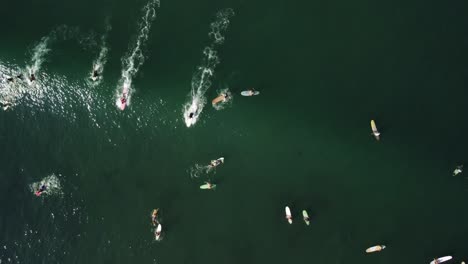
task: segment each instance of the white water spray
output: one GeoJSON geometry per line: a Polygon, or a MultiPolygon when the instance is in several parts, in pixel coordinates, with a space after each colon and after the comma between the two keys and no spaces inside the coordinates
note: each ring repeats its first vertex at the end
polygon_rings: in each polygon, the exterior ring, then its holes
{"type": "Polygon", "coordinates": [[[148,39],[152,22],[156,16],[156,10],[160,5],[160,0],[150,0],[143,9],[144,16],[143,16],[139,26],[138,34],[135,43],[128,56],[122,59],[123,68],[120,80],[118,83],[116,94],[117,99],[116,104],[121,110],[124,110],[126,106],[130,104],[131,95],[133,90],[131,84],[132,84],[132,80],[142,65],[145,59],[143,52],[143,48],[148,39]]]}
{"type": "Polygon", "coordinates": [[[49,36],[44,36],[41,40],[35,47],[33,50],[33,56],[31,60],[31,64],[27,67],[27,76],[31,81],[31,76],[37,74],[45,60],[45,56],[49,53],[50,49],[48,47],[49,43],[51,39],[49,36]]]}
{"type": "Polygon", "coordinates": [[[214,70],[219,63],[219,59],[217,55],[216,47],[224,42],[224,38],[223,34],[227,29],[230,23],[230,18],[234,15],[234,11],[231,9],[225,9],[218,12],[216,16],[216,20],[210,25],[211,30],[208,35],[212,38],[212,43],[203,50],[203,59],[201,65],[197,69],[192,78],[191,85],[191,91],[189,95],[189,100],[183,105],[183,115],[187,127],[190,127],[196,123],[206,103],[205,93],[211,85],[211,79],[214,74],[214,70]]]}
{"type": "Polygon", "coordinates": [[[93,66],[90,78],[93,82],[92,83],[94,86],[99,84],[102,78],[102,75],[104,71],[104,65],[106,64],[107,60],[108,48],[106,43],[108,34],[111,29],[111,25],[110,24],[109,19],[106,19],[106,30],[104,34],[101,38],[101,45],[99,54],[97,58],[93,63],[93,66]]]}
{"type": "Polygon", "coordinates": [[[44,191],[42,196],[47,195],[63,195],[62,188],[60,182],[58,178],[55,174],[50,174],[52,175],[47,176],[40,181],[38,182],[33,183],[29,186],[31,191],[31,192],[35,193],[42,185],[45,185],[46,187],[45,191],[44,191]]]}

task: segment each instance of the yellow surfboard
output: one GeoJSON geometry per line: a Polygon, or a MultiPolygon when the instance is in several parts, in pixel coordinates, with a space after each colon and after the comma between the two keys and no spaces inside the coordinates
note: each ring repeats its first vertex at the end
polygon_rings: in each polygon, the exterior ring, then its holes
{"type": "Polygon", "coordinates": [[[214,99],[212,101],[212,105],[215,105],[219,103],[220,102],[221,102],[225,100],[225,96],[226,95],[222,94],[220,95],[214,99]]]}

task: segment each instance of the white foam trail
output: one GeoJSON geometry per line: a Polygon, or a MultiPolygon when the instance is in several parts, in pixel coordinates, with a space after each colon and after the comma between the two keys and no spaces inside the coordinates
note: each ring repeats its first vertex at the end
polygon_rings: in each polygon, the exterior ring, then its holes
{"type": "Polygon", "coordinates": [[[48,47],[50,39],[50,36],[46,36],[41,39],[41,40],[35,47],[33,50],[33,56],[31,60],[31,65],[27,66],[27,74],[28,74],[27,78],[29,78],[31,74],[37,75],[36,74],[40,69],[42,65],[45,60],[45,56],[49,53],[50,49],[48,47]]]}
{"type": "Polygon", "coordinates": [[[193,178],[198,178],[201,174],[206,173],[210,172],[209,171],[210,166],[204,165],[195,164],[194,166],[190,168],[189,173],[192,179],[193,178]]]}
{"type": "Polygon", "coordinates": [[[191,127],[197,122],[202,111],[206,103],[205,93],[211,85],[211,79],[214,73],[215,68],[219,63],[219,59],[217,55],[216,47],[224,42],[224,38],[223,34],[227,29],[230,22],[230,18],[234,15],[234,11],[231,9],[225,9],[218,12],[216,16],[216,20],[210,25],[211,30],[208,35],[212,38],[212,43],[203,50],[203,58],[201,66],[198,67],[192,78],[191,85],[191,91],[189,95],[189,100],[183,105],[183,115],[187,127],[191,127]]]}
{"type": "Polygon", "coordinates": [[[122,111],[125,107],[125,106],[130,104],[131,95],[133,91],[132,85],[132,80],[142,65],[144,61],[143,47],[148,39],[152,22],[156,16],[156,10],[160,5],[160,0],[150,0],[143,9],[144,16],[143,16],[139,26],[138,34],[135,43],[128,56],[122,59],[123,68],[120,80],[116,92],[116,104],[122,111]],[[126,102],[122,102],[122,98],[126,100],[126,102]]]}
{"type": "Polygon", "coordinates": [[[104,65],[106,64],[107,60],[108,48],[106,43],[108,34],[111,29],[111,26],[108,19],[106,19],[106,31],[103,36],[102,34],[101,41],[101,47],[98,58],[93,62],[93,67],[90,78],[93,82],[91,84],[95,86],[98,85],[102,79],[102,75],[104,70],[104,65]]]}

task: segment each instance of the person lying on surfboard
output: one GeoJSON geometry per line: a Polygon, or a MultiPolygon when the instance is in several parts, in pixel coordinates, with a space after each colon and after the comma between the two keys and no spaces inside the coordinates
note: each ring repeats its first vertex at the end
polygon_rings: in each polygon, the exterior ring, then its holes
{"type": "Polygon", "coordinates": [[[209,168],[213,168],[218,166],[223,163],[224,158],[223,160],[223,158],[218,158],[220,159],[212,160],[211,159],[211,163],[208,166],[209,168]]]}
{"type": "Polygon", "coordinates": [[[157,226],[158,224],[157,216],[159,208],[158,209],[154,209],[152,212],[151,217],[151,219],[153,226],[157,226]]]}
{"type": "Polygon", "coordinates": [[[247,94],[250,96],[256,95],[255,94],[255,90],[253,88],[246,91],[250,92],[247,94]]]}
{"type": "Polygon", "coordinates": [[[35,195],[39,197],[47,188],[45,184],[42,184],[40,188],[35,192],[35,195]]]}
{"type": "Polygon", "coordinates": [[[209,182],[204,182],[208,185],[208,189],[214,189],[216,185],[213,184],[209,182]]]}
{"type": "Polygon", "coordinates": [[[32,82],[36,80],[35,75],[36,74],[32,73],[31,72],[29,80],[32,82]]]}
{"type": "Polygon", "coordinates": [[[93,71],[92,78],[90,78],[94,81],[97,80],[98,76],[99,78],[99,74],[97,70],[98,69],[94,69],[93,71]]]}
{"type": "Polygon", "coordinates": [[[121,103],[122,105],[126,104],[127,100],[126,98],[126,94],[124,93],[121,99],[121,103]]]}

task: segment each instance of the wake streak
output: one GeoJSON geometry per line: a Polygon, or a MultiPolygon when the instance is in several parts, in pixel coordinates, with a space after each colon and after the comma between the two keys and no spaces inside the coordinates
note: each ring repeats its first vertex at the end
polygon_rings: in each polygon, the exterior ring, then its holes
{"type": "Polygon", "coordinates": [[[227,29],[230,23],[230,18],[234,15],[234,11],[231,9],[227,9],[217,12],[216,19],[210,26],[211,29],[208,35],[212,39],[212,43],[204,49],[202,63],[197,69],[192,78],[191,85],[191,90],[188,102],[184,103],[183,111],[184,119],[187,127],[190,127],[196,123],[206,103],[206,99],[204,95],[211,85],[211,79],[214,75],[214,71],[219,62],[218,54],[216,50],[217,46],[222,44],[225,38],[224,38],[223,34],[227,29]]]}
{"type": "Polygon", "coordinates": [[[143,52],[143,48],[148,39],[151,26],[152,22],[156,16],[156,10],[160,5],[160,0],[150,0],[147,4],[143,9],[144,15],[141,22],[139,26],[139,32],[134,46],[130,53],[130,55],[122,60],[123,68],[120,81],[117,90],[117,106],[122,110],[126,107],[124,106],[129,104],[131,94],[133,89],[131,88],[132,80],[139,70],[139,68],[143,65],[145,58],[143,52]],[[122,91],[119,95],[119,89],[122,89],[122,91]]]}

